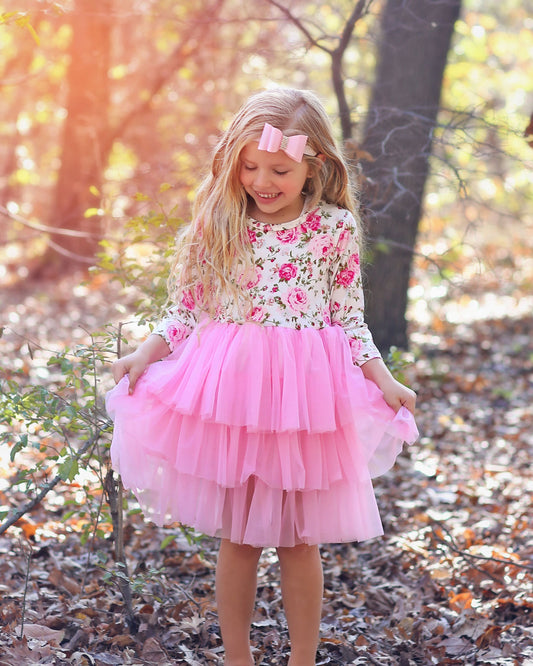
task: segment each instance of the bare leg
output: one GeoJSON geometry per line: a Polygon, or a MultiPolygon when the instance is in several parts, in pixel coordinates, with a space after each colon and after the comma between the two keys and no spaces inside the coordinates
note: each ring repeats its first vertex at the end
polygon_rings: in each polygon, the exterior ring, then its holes
{"type": "Polygon", "coordinates": [[[262,549],[234,543],[227,540],[222,540],[219,552],[216,573],[216,597],[220,628],[225,651],[225,666],[253,666],[253,661],[250,648],[250,629],[256,594],[257,582],[257,566],[262,549]]]}
{"type": "Polygon", "coordinates": [[[323,590],[323,570],[318,546],[299,545],[291,548],[277,548],[281,572],[281,585],[284,608],[287,619],[291,644],[291,654],[288,664],[292,666],[314,666],[319,639],[319,635],[323,590]]]}

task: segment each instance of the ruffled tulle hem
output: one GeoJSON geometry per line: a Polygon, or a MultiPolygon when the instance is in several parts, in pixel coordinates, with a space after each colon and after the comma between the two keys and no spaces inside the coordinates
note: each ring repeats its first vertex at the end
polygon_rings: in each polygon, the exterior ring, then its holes
{"type": "Polygon", "coordinates": [[[412,443],[418,435],[414,419],[404,407],[396,414],[384,401],[380,390],[352,363],[347,339],[340,327],[302,330],[211,322],[197,330],[164,361],[151,365],[130,396],[126,377],[107,395],[106,406],[115,423],[111,454],[114,467],[121,473],[125,486],[134,489],[146,514],[157,522],[180,521],[208,534],[255,545],[280,545],[361,540],[383,533],[370,478],[390,469],[405,442],[412,443]]]}
{"type": "Polygon", "coordinates": [[[206,535],[229,539],[233,542],[259,547],[291,547],[295,545],[362,541],[382,535],[383,531],[371,481],[352,483],[340,482],[326,491],[283,491],[269,486],[253,475],[241,487],[225,488],[211,481],[178,473],[168,468],[157,467],[157,477],[148,489],[133,489],[145,516],[159,526],[175,522],[187,525],[206,535]]]}

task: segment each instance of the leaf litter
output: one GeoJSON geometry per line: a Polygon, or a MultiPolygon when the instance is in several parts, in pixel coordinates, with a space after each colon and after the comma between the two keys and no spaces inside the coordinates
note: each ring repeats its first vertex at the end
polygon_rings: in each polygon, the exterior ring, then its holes
{"type": "MultiPolygon", "coordinates": [[[[509,312],[507,317],[475,319],[467,324],[448,323],[445,317],[425,324],[411,322],[416,361],[404,371],[410,384],[418,391],[420,440],[400,457],[394,469],[375,483],[386,536],[359,544],[326,545],[322,548],[325,582],[321,640],[316,664],[376,664],[384,666],[479,664],[533,664],[533,475],[530,464],[533,445],[533,351],[530,344],[533,317],[509,312]]],[[[134,586],[134,611],[139,620],[138,632],[131,634],[124,620],[122,596],[105,571],[113,566],[112,536],[104,530],[82,546],[76,516],[64,520],[70,499],[81,501],[75,484],[59,484],[31,511],[0,537],[0,666],[44,664],[84,666],[172,664],[223,664],[214,593],[217,540],[198,537],[191,543],[175,525],[159,529],[134,512],[127,519],[125,531],[126,556],[134,586]]],[[[51,350],[78,343],[88,331],[123,317],[124,306],[113,286],[101,282],[83,288],[67,277],[56,285],[11,288],[2,305],[2,320],[10,325],[2,337],[3,373],[21,370],[28,382],[60,381],[46,365],[45,355],[25,338],[51,350]]],[[[286,663],[289,649],[275,550],[265,549],[260,562],[257,601],[251,632],[256,662],[273,666],[286,663]]],[[[1,452],[0,503],[9,509],[18,508],[28,499],[16,484],[17,468],[5,450],[1,452]]],[[[19,456],[37,455],[29,449],[19,456]]]]}

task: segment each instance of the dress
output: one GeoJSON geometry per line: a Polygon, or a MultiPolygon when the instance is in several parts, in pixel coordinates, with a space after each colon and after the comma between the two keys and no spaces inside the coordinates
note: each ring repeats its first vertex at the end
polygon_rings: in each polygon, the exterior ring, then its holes
{"type": "Polygon", "coordinates": [[[365,540],[383,534],[371,479],[391,468],[404,442],[411,443],[419,436],[412,414],[403,406],[396,414],[385,402],[377,385],[365,378],[359,366],[379,354],[364,320],[356,222],[350,212],[329,204],[322,204],[289,223],[270,225],[250,219],[248,230],[253,249],[254,271],[245,280],[254,305],[247,322],[239,320],[230,303],[220,309],[215,320],[197,314],[191,294],[186,294],[154,331],[166,339],[172,351],[168,357],[149,366],[130,396],[126,377],[105,397],[108,412],[115,422],[111,454],[113,467],[121,474],[124,485],[134,491],[146,516],[158,524],[179,521],[204,533],[259,547],[365,540]]]}

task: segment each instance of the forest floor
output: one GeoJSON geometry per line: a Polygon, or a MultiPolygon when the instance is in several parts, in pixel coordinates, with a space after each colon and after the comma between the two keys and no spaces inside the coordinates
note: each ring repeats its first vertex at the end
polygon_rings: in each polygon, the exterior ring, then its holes
{"type": "MultiPolygon", "coordinates": [[[[375,481],[386,536],[359,544],[327,545],[322,548],[326,588],[317,664],[400,666],[435,664],[499,665],[533,664],[533,465],[533,376],[531,268],[511,294],[505,275],[478,277],[462,285],[460,297],[450,292],[444,300],[433,299],[431,315],[411,320],[412,362],[403,372],[418,395],[419,441],[402,454],[393,470],[375,481]]],[[[214,578],[217,544],[212,538],[188,541],[176,526],[159,528],[144,522],[139,514],[128,515],[125,528],[126,554],[133,585],[133,607],[139,627],[131,634],[124,619],[122,598],[109,572],[113,567],[113,543],[105,530],[82,544],[80,534],[83,518],[69,511],[83,503],[80,484],[60,483],[22,519],[0,536],[0,666],[53,665],[223,664],[214,600],[214,578]]],[[[8,285],[3,291],[0,312],[4,333],[1,343],[4,376],[18,371],[22,384],[50,381],[47,353],[87,341],[87,333],[124,316],[127,306],[114,286],[96,277],[83,286],[73,277],[54,283],[8,285]]],[[[257,663],[271,666],[287,663],[288,637],[281,601],[276,553],[265,549],[260,564],[257,605],[251,634],[257,663]]],[[[10,511],[22,507],[28,498],[24,485],[16,485],[18,469],[43,453],[29,447],[10,461],[8,444],[0,452],[0,503],[10,511]]],[[[110,381],[109,372],[103,371],[102,391],[110,381]]],[[[428,291],[422,306],[426,313],[431,298],[428,291]]],[[[31,436],[39,439],[38,427],[31,436]]]]}

